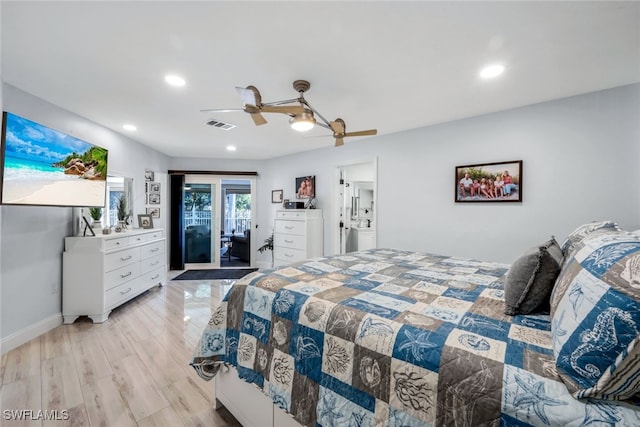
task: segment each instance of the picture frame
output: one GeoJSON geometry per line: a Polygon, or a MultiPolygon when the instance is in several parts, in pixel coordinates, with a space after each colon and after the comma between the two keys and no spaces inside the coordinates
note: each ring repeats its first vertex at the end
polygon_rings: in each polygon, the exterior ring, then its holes
{"type": "Polygon", "coordinates": [[[160,193],[149,193],[148,195],[148,199],[147,201],[149,205],[158,205],[161,203],[160,200],[160,193]]]}
{"type": "Polygon", "coordinates": [[[151,215],[147,214],[138,214],[138,226],[141,228],[145,229],[149,229],[153,228],[153,220],[151,215]]]}
{"type": "Polygon", "coordinates": [[[150,170],[145,170],[145,181],[149,182],[150,181],[154,181],[154,171],[150,170]]]}
{"type": "Polygon", "coordinates": [[[160,218],[160,208],[156,207],[147,207],[145,212],[153,218],[160,218]]]}
{"type": "Polygon", "coordinates": [[[158,182],[148,182],[146,183],[147,187],[147,192],[150,193],[159,193],[160,191],[160,183],[158,182]]]}
{"type": "Polygon", "coordinates": [[[296,199],[311,199],[315,198],[315,187],[316,189],[315,175],[304,176],[295,178],[295,195],[296,199]]]}
{"type": "Polygon", "coordinates": [[[512,202],[522,202],[523,190],[522,181],[523,165],[523,160],[472,164],[455,166],[454,199],[456,203],[489,203],[512,202]]]}
{"type": "Polygon", "coordinates": [[[274,203],[282,203],[283,199],[283,190],[272,190],[271,198],[271,202],[274,203]]]}

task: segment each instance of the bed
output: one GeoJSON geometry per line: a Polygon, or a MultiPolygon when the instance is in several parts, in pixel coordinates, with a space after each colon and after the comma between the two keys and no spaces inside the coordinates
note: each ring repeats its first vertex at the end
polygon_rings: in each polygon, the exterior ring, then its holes
{"type": "MultiPolygon", "coordinates": [[[[640,425],[640,332],[640,236],[620,230],[615,223],[604,221],[582,225],[572,232],[561,246],[552,238],[524,253],[511,265],[393,249],[375,249],[349,254],[317,258],[271,270],[257,271],[236,282],[212,315],[190,362],[203,379],[217,378],[216,394],[224,394],[237,386],[238,377],[246,383],[225,404],[242,423],[245,417],[237,411],[256,411],[258,400],[247,399],[248,393],[257,391],[294,425],[313,426],[527,426],[640,425]]],[[[258,425],[283,425],[269,414],[258,425]]]]}

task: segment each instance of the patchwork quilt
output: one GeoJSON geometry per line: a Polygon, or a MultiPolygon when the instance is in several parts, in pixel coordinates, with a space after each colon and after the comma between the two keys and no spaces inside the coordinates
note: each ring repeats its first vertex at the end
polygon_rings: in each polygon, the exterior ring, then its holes
{"type": "Polygon", "coordinates": [[[574,399],[555,370],[549,315],[505,316],[503,281],[509,265],[389,249],[378,249],[351,254],[313,259],[273,270],[255,272],[236,282],[212,315],[190,362],[202,378],[211,379],[223,364],[235,366],[240,377],[255,385],[304,426],[479,426],[484,425],[519,426],[640,425],[640,409],[629,404],[574,399]]]}

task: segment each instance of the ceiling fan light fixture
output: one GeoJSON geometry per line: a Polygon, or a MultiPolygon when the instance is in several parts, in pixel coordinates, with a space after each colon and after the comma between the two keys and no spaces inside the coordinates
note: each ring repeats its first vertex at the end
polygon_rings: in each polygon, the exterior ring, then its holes
{"type": "Polygon", "coordinates": [[[306,111],[305,111],[291,118],[290,121],[291,128],[299,132],[305,132],[310,130],[316,125],[316,121],[312,114],[306,111]]]}

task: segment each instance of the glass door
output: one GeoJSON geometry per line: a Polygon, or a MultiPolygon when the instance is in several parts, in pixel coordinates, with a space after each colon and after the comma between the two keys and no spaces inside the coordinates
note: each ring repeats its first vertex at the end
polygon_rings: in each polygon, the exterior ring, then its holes
{"type": "Polygon", "coordinates": [[[218,218],[218,213],[220,202],[220,179],[212,176],[202,175],[186,175],[183,191],[183,210],[184,214],[182,228],[184,232],[184,253],[185,269],[202,268],[219,268],[221,248],[220,235],[220,222],[218,218]]]}

